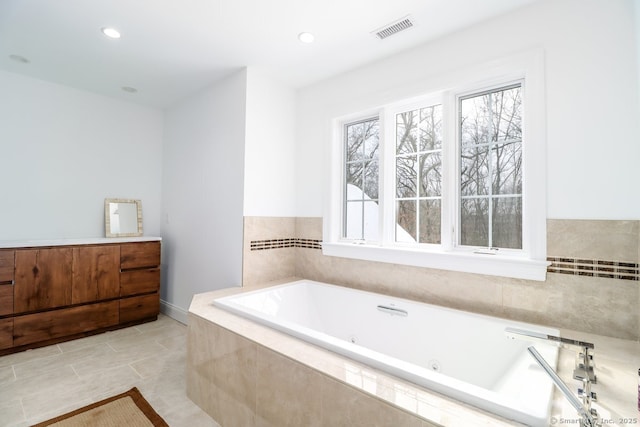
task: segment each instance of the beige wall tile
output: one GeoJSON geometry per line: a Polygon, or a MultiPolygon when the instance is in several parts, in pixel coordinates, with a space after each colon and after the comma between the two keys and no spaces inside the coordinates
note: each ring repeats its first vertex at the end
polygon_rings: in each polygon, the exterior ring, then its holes
{"type": "Polygon", "coordinates": [[[502,296],[502,280],[498,280],[494,277],[399,265],[325,256],[318,250],[298,248],[295,276],[346,286],[358,289],[434,304],[489,314],[497,315],[501,314],[502,296]]]}
{"type": "MultiPolygon", "coordinates": [[[[244,269],[249,269],[246,283],[252,284],[292,276],[310,279],[485,314],[623,338],[640,339],[640,282],[549,273],[546,281],[540,282],[422,268],[325,256],[318,249],[296,248],[287,253],[276,250],[258,251],[269,253],[248,259],[244,269]]],[[[570,220],[548,219],[547,225],[548,256],[595,259],[638,263],[640,259],[640,221],[594,220],[570,220]]],[[[286,237],[322,239],[322,218],[295,218],[294,234],[286,237]]],[[[263,235],[278,227],[272,224],[282,221],[290,227],[290,222],[282,219],[262,219],[250,218],[252,233],[259,234],[262,227],[266,230],[263,235]]],[[[292,231],[281,223],[279,230],[292,231]]]]}
{"type": "Polygon", "coordinates": [[[254,240],[262,240],[291,238],[295,237],[296,218],[291,217],[244,217],[243,255],[243,285],[246,286],[293,276],[295,268],[295,248],[284,248],[250,251],[250,242],[254,240]]]}
{"type": "Polygon", "coordinates": [[[296,237],[300,238],[322,240],[322,218],[316,217],[297,217],[295,224],[296,237]]]}
{"type": "Polygon", "coordinates": [[[267,282],[293,276],[295,271],[295,248],[280,248],[276,249],[249,251],[244,255],[246,261],[243,267],[243,285],[246,286],[267,282]]]}
{"type": "Polygon", "coordinates": [[[264,427],[363,426],[433,427],[437,426],[415,415],[393,406],[379,399],[333,379],[327,375],[244,338],[200,317],[190,315],[187,357],[187,395],[222,426],[264,427]],[[247,351],[255,356],[247,357],[247,351]]]}
{"type": "Polygon", "coordinates": [[[322,375],[314,370],[259,345],[258,352],[258,363],[256,383],[257,394],[256,427],[296,427],[301,426],[310,427],[327,425],[322,423],[321,404],[321,386],[322,375]]]}
{"type": "Polygon", "coordinates": [[[255,426],[256,393],[255,388],[257,346],[250,341],[230,332],[196,316],[190,315],[189,320],[187,347],[187,396],[223,426],[255,426]]]}
{"type": "MultiPolygon", "coordinates": [[[[330,378],[324,377],[322,383],[322,398],[323,426],[366,427],[372,427],[376,426],[383,427],[391,426],[404,427],[422,427],[426,422],[414,416],[381,401],[380,400],[330,378]]],[[[427,427],[435,425],[427,423],[427,427]]]]}
{"type": "Polygon", "coordinates": [[[295,234],[296,217],[252,217],[248,216],[244,218],[244,234],[245,240],[261,240],[293,237],[295,234]]]}
{"type": "Polygon", "coordinates": [[[640,289],[637,281],[596,278],[562,274],[548,273],[546,282],[528,284],[520,283],[512,283],[504,285],[504,316],[512,319],[610,336],[638,340],[638,309],[628,302],[638,300],[640,289]]]}
{"type": "Polygon", "coordinates": [[[318,281],[328,281],[324,278],[329,274],[327,273],[332,267],[332,258],[330,257],[322,256],[322,250],[301,248],[296,248],[296,252],[294,272],[295,276],[318,281]]]}
{"type": "Polygon", "coordinates": [[[579,258],[631,262],[637,262],[639,249],[639,229],[640,221],[594,220],[573,220],[547,219],[547,250],[548,256],[555,256],[579,258]]]}

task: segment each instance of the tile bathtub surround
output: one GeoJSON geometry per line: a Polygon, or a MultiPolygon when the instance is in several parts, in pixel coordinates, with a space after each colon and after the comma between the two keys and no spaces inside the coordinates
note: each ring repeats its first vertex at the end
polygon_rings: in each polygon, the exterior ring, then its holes
{"type": "Polygon", "coordinates": [[[25,427],[122,392],[136,386],[159,414],[173,427],[219,427],[217,423],[187,398],[184,368],[186,361],[186,327],[170,318],[160,315],[157,321],[59,344],[0,357],[0,427],[25,427]]]}
{"type": "MultiPolygon", "coordinates": [[[[546,282],[538,282],[366,261],[324,256],[321,251],[302,248],[295,248],[255,251],[244,260],[245,286],[290,276],[294,276],[351,287],[484,314],[627,339],[640,340],[640,285],[635,267],[639,263],[640,243],[640,221],[607,221],[561,220],[549,219],[548,224],[548,253],[551,260],[564,260],[569,262],[552,261],[546,282]],[[603,262],[612,262],[618,265],[608,265],[603,262]],[[591,265],[581,261],[594,261],[591,265]]],[[[249,217],[252,240],[267,240],[269,231],[279,227],[294,238],[322,240],[322,218],[269,218],[249,217]]]]}
{"type": "Polygon", "coordinates": [[[289,240],[296,238],[295,229],[295,217],[244,217],[243,258],[243,274],[242,281],[244,286],[260,283],[294,275],[296,248],[289,240]],[[276,250],[275,246],[279,246],[276,250]]]}
{"type": "Polygon", "coordinates": [[[640,260],[640,221],[612,220],[591,220],[547,219],[547,253],[549,257],[607,260],[613,260],[619,262],[627,262],[637,264],[640,260]]]}
{"type": "Polygon", "coordinates": [[[332,380],[315,370],[198,317],[190,317],[189,327],[193,329],[189,338],[188,383],[189,396],[222,425],[250,427],[279,427],[368,426],[385,425],[423,427],[436,426],[364,394],[349,390],[348,386],[332,380]],[[201,345],[201,338],[210,335],[215,336],[217,345],[222,346],[225,351],[218,351],[214,347],[201,345]]]}
{"type": "MultiPolygon", "coordinates": [[[[237,288],[195,295],[190,310],[187,368],[188,395],[223,425],[264,426],[310,425],[383,426],[391,425],[424,427],[435,425],[452,426],[513,426],[517,424],[463,404],[269,328],[219,309],[209,304],[212,299],[234,293],[251,291],[256,288],[237,288]]],[[[561,335],[594,343],[598,384],[593,387],[601,400],[594,405],[608,424],[618,425],[618,418],[639,419],[636,407],[637,368],[640,364],[640,343],[568,330],[562,330],[561,335]]],[[[560,352],[559,375],[574,390],[578,384],[571,379],[576,352],[562,348],[560,352]]],[[[552,416],[569,420],[576,420],[575,412],[559,392],[554,393],[552,416]]]]}
{"type": "Polygon", "coordinates": [[[195,295],[190,308],[187,366],[187,388],[189,397],[221,424],[246,427],[350,426],[402,426],[413,427],[490,425],[503,427],[518,425],[427,391],[332,353],[221,310],[208,303],[214,298],[246,290],[236,289],[195,295]]]}
{"type": "Polygon", "coordinates": [[[307,235],[304,231],[305,219],[290,217],[244,217],[243,268],[243,285],[246,286],[293,276],[295,272],[295,263],[296,253],[298,249],[321,251],[321,235],[307,235]],[[302,226],[302,233],[298,230],[302,226]]]}
{"type": "Polygon", "coordinates": [[[318,230],[318,218],[294,217],[244,217],[243,283],[244,287],[292,276],[295,274],[296,259],[298,250],[314,250],[320,253],[322,239],[321,224],[318,230]]]}
{"type": "Polygon", "coordinates": [[[548,261],[552,262],[547,271],[554,273],[568,274],[626,280],[639,280],[640,246],[640,221],[588,220],[563,220],[551,219],[547,221],[548,261]]]}

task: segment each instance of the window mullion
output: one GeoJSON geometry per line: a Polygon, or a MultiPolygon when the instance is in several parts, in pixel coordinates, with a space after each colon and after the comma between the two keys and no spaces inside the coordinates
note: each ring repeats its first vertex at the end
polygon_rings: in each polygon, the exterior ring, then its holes
{"type": "Polygon", "coordinates": [[[446,93],[442,98],[443,112],[442,122],[443,132],[442,157],[442,177],[443,181],[442,185],[441,206],[442,211],[441,224],[441,245],[444,250],[450,250],[456,245],[458,222],[457,215],[459,203],[456,199],[459,199],[458,179],[456,174],[459,174],[458,156],[456,145],[457,138],[456,99],[453,93],[446,93]]]}
{"type": "Polygon", "coordinates": [[[395,241],[395,224],[396,220],[395,215],[395,146],[396,142],[395,137],[395,113],[389,109],[385,109],[380,113],[381,121],[381,153],[384,154],[380,158],[380,178],[382,181],[379,187],[381,192],[380,196],[381,216],[381,240],[383,245],[393,244],[395,241]]]}
{"type": "Polygon", "coordinates": [[[489,99],[489,106],[488,141],[487,152],[488,174],[488,241],[488,247],[493,248],[493,173],[492,155],[493,141],[493,113],[494,115],[493,106],[493,98],[494,94],[491,91],[488,95],[489,99]]]}
{"type": "Polygon", "coordinates": [[[361,174],[362,190],[360,204],[361,202],[361,239],[365,241],[365,181],[365,163],[366,163],[364,158],[365,154],[365,144],[363,140],[362,148],[362,152],[363,159],[361,162],[361,174]]]}

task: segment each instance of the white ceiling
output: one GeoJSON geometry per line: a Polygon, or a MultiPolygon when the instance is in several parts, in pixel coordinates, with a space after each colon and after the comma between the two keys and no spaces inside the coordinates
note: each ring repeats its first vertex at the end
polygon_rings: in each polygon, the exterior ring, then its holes
{"type": "Polygon", "coordinates": [[[155,107],[166,107],[180,99],[245,66],[255,66],[294,87],[301,87],[373,61],[531,3],[537,0],[0,0],[0,69],[155,107]],[[406,15],[411,15],[415,27],[382,41],[370,33],[406,15]],[[116,41],[106,38],[99,30],[106,26],[116,27],[123,35],[116,41]],[[316,43],[305,45],[296,38],[304,30],[316,35],[316,43]],[[10,59],[9,55],[20,55],[30,60],[27,65],[10,59]],[[132,94],[120,90],[124,86],[136,87],[139,92],[132,94]]]}

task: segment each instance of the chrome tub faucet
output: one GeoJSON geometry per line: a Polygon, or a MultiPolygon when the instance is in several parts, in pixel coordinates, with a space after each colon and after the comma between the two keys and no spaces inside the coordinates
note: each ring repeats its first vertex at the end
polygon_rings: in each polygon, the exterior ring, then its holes
{"type": "Polygon", "coordinates": [[[576,410],[581,418],[581,427],[601,427],[602,423],[596,409],[591,407],[593,402],[597,401],[597,394],[591,391],[591,385],[597,383],[597,378],[595,374],[593,356],[594,344],[587,342],[525,330],[513,328],[506,328],[505,333],[509,338],[536,341],[548,341],[557,343],[566,348],[578,348],[579,352],[577,356],[573,373],[573,378],[583,383],[578,389],[579,400],[553,369],[533,346],[528,347],[528,352],[543,369],[565,397],[576,410]]]}

